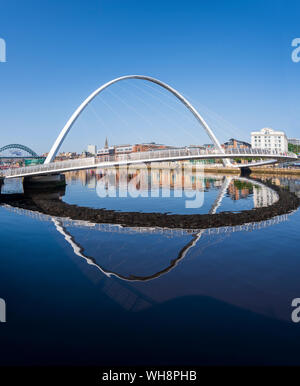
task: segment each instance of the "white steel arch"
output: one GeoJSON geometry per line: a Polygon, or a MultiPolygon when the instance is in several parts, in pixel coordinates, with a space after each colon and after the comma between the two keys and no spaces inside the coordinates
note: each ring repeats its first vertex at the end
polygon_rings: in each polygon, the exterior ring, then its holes
{"type": "MultiPolygon", "coordinates": [[[[51,163],[54,159],[59,149],[72,126],[81,113],[90,102],[100,93],[105,89],[113,84],[123,80],[130,79],[139,79],[148,81],[156,84],[164,88],[170,92],[178,99],[189,109],[205,130],[216,147],[222,154],[224,151],[220,144],[218,140],[211,129],[202,117],[186,98],[185,98],[177,91],[173,88],[157,79],[148,76],[140,75],[127,75],[112,80],[106,83],[97,89],[84,100],[80,106],[76,109],[63,128],[52,147],[45,161],[45,164],[51,163]]],[[[223,159],[223,164],[228,166],[231,162],[227,159],[223,159]]]]}

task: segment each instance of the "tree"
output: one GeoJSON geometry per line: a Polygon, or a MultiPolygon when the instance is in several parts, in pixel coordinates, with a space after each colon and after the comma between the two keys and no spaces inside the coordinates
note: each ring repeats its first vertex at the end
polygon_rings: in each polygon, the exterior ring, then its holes
{"type": "Polygon", "coordinates": [[[297,154],[300,153],[300,147],[299,145],[295,145],[290,143],[288,145],[288,150],[292,152],[297,154]]]}

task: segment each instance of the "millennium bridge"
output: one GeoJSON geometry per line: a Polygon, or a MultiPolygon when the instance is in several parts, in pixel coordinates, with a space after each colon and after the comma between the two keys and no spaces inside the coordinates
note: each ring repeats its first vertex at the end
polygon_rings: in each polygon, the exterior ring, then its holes
{"type": "Polygon", "coordinates": [[[112,80],[106,83],[97,89],[85,99],[73,113],[63,128],[55,141],[43,165],[29,166],[24,168],[12,169],[8,169],[2,173],[2,177],[7,178],[25,177],[49,175],[58,175],[65,172],[85,169],[102,168],[133,164],[157,162],[163,162],[180,161],[196,159],[221,159],[225,167],[236,167],[241,169],[280,162],[294,162],[298,160],[298,156],[290,152],[285,153],[275,150],[269,151],[262,149],[240,149],[224,150],[214,133],[207,123],[200,114],[184,96],[167,84],[157,79],[148,76],[140,75],[127,75],[112,80]],[[191,112],[198,122],[201,128],[204,129],[214,145],[214,150],[207,149],[207,150],[183,148],[163,150],[157,150],[149,152],[143,152],[135,154],[108,156],[97,158],[96,157],[59,162],[54,162],[56,156],[61,146],[76,120],[92,100],[104,90],[113,84],[129,79],[137,79],[153,83],[163,88],[172,94],[191,112]],[[259,161],[235,165],[230,162],[232,158],[248,159],[251,158],[259,161]]]}

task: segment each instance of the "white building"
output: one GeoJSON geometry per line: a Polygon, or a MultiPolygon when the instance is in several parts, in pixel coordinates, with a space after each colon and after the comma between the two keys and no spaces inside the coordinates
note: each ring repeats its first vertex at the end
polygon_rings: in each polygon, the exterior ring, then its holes
{"type": "Polygon", "coordinates": [[[132,145],[126,144],[128,145],[120,145],[115,147],[115,153],[118,154],[126,154],[134,152],[132,151],[134,150],[132,145]]]}
{"type": "Polygon", "coordinates": [[[278,196],[276,192],[270,189],[263,189],[259,187],[254,186],[253,193],[254,208],[256,208],[267,207],[273,204],[278,200],[278,196]]]}
{"type": "Polygon", "coordinates": [[[260,130],[262,131],[251,132],[251,142],[252,148],[256,148],[270,150],[275,150],[286,153],[288,150],[288,140],[286,134],[282,131],[276,131],[270,128],[264,128],[260,130]]]}
{"type": "Polygon", "coordinates": [[[115,150],[114,146],[109,146],[111,147],[106,147],[98,149],[97,154],[98,156],[105,155],[113,155],[115,150]]]}
{"type": "Polygon", "coordinates": [[[289,144],[294,144],[292,145],[300,146],[300,139],[293,138],[289,138],[288,141],[289,144]]]}
{"type": "Polygon", "coordinates": [[[95,155],[97,154],[97,146],[95,145],[88,145],[87,150],[88,153],[95,155]]]}

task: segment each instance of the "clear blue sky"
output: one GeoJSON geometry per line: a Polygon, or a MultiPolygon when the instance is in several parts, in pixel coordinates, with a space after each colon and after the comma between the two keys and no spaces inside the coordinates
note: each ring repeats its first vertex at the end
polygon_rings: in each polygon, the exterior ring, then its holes
{"type": "MultiPolygon", "coordinates": [[[[290,137],[300,137],[300,108],[300,64],[291,61],[291,40],[300,36],[300,0],[84,0],[0,0],[0,37],[5,39],[7,44],[7,63],[0,63],[0,145],[16,142],[28,145],[38,152],[48,151],[55,138],[73,111],[88,94],[103,83],[121,75],[137,73],[156,77],[168,83],[190,98],[204,115],[206,106],[225,120],[215,130],[222,141],[234,135],[247,140],[251,131],[267,126],[285,130],[290,137]]],[[[192,143],[209,142],[184,110],[166,95],[134,81],[118,85],[95,101],[78,120],[62,149],[82,151],[89,142],[102,146],[107,135],[111,143],[121,143],[145,141],[169,142],[186,145],[192,143]],[[153,98],[152,106],[150,92],[161,98],[162,103],[153,98]],[[173,104],[173,111],[166,103],[173,104]]]]}

